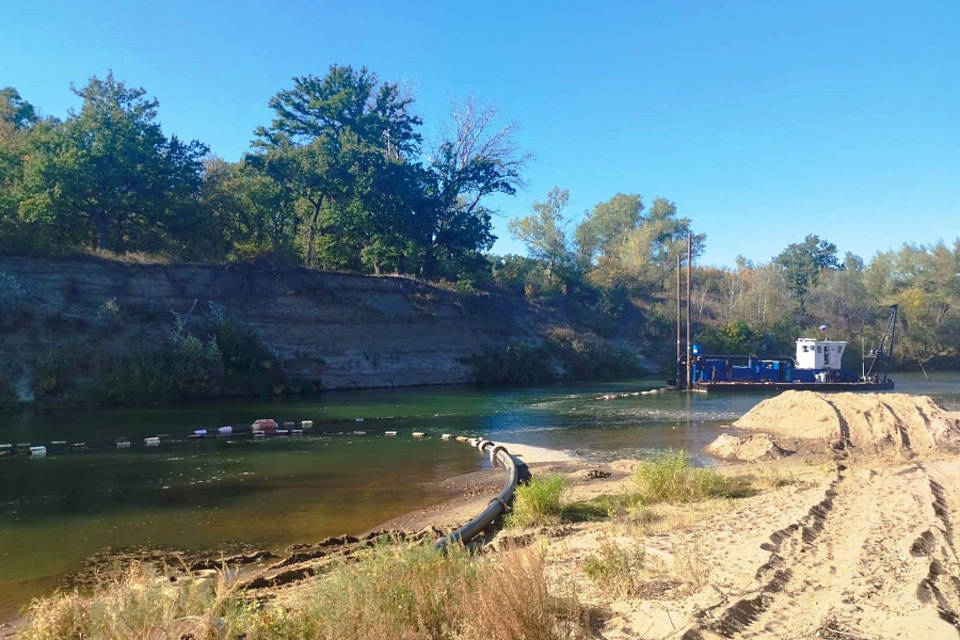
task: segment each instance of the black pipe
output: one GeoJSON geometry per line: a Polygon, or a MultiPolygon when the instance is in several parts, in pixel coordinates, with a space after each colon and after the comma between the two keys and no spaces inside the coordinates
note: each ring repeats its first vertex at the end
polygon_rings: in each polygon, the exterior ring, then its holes
{"type": "Polygon", "coordinates": [[[489,441],[478,441],[478,449],[482,450],[493,446],[492,457],[503,465],[507,472],[504,486],[500,494],[493,498],[483,512],[462,526],[436,542],[435,547],[440,550],[445,549],[448,544],[458,542],[462,544],[468,543],[493,522],[507,511],[508,507],[512,500],[518,479],[518,470],[516,462],[506,449],[489,441]]]}

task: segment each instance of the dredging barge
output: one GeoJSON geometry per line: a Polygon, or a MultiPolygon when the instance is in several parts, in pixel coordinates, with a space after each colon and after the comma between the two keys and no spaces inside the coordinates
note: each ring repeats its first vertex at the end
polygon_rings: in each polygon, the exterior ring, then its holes
{"type": "MultiPolygon", "coordinates": [[[[780,392],[788,390],[843,391],[870,391],[893,390],[894,382],[888,375],[897,315],[897,305],[892,305],[886,330],[877,347],[864,355],[864,365],[860,375],[841,367],[842,358],[847,342],[823,339],[801,338],[796,341],[796,357],[758,358],[754,356],[701,354],[696,344],[691,347],[688,377],[690,390],[710,392],[754,391],[780,392]]],[[[687,368],[685,359],[680,363],[683,370],[687,368]]],[[[826,332],[825,324],[820,331],[826,332]]]]}
{"type": "MultiPolygon", "coordinates": [[[[898,305],[891,305],[885,331],[876,348],[864,353],[861,375],[842,368],[842,356],[847,342],[801,338],[796,341],[796,357],[757,358],[753,355],[724,355],[702,354],[698,346],[692,344],[690,308],[691,292],[692,236],[687,236],[686,264],[686,306],[683,301],[681,284],[682,256],[678,254],[676,265],[676,377],[667,381],[666,390],[710,392],[780,392],[789,390],[840,391],[881,391],[894,389],[894,381],[887,376],[892,356],[898,305]],[[683,353],[683,316],[681,309],[686,307],[686,354],[683,353]]],[[[823,325],[819,329],[825,335],[828,327],[823,325]]]]}

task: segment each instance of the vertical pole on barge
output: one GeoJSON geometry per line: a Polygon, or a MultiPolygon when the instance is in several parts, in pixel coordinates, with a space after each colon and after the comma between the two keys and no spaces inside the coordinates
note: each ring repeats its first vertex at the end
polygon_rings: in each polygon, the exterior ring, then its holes
{"type": "Polygon", "coordinates": [[[676,348],[675,371],[675,379],[677,387],[681,386],[681,372],[680,368],[681,356],[681,271],[681,255],[678,253],[676,257],[676,348]]]}
{"type": "Polygon", "coordinates": [[[692,235],[688,235],[687,242],[687,268],[686,291],[686,387],[688,391],[692,388],[691,337],[691,275],[692,253],[692,235]]]}

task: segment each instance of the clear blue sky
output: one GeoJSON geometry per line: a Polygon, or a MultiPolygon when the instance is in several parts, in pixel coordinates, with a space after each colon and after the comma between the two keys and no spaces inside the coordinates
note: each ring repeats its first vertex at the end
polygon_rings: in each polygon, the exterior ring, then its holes
{"type": "Polygon", "coordinates": [[[521,124],[520,143],[536,156],[527,171],[528,187],[515,198],[497,200],[504,216],[496,221],[498,253],[523,251],[506,231],[506,219],[526,213],[554,184],[570,188],[573,217],[620,191],[668,197],[708,236],[704,263],[731,265],[738,254],[765,261],[789,243],[813,232],[865,257],[904,242],[954,241],[960,224],[960,2],[651,2],[480,3],[362,2],[329,3],[292,0],[285,3],[221,2],[6,2],[0,27],[0,86],[13,85],[46,115],[62,116],[77,103],[67,87],[112,68],[119,79],[144,87],[160,100],[160,118],[166,132],[203,141],[224,159],[237,160],[248,147],[253,128],[269,121],[268,99],[295,75],[324,74],[330,63],[365,65],[383,78],[413,89],[428,141],[436,138],[451,99],[475,96],[498,105],[503,115],[521,124]]]}

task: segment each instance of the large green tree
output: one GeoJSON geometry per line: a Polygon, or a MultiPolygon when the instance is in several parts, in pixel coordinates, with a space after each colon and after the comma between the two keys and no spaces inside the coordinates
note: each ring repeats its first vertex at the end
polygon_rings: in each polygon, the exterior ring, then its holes
{"type": "Polygon", "coordinates": [[[7,244],[20,223],[17,211],[19,200],[19,192],[22,185],[22,169],[27,150],[29,130],[37,121],[36,113],[32,105],[22,99],[19,93],[12,86],[0,90],[0,243],[7,244]]]}
{"type": "Polygon", "coordinates": [[[816,235],[807,235],[802,243],[791,243],[779,254],[773,258],[773,263],[780,269],[785,285],[799,305],[801,312],[805,311],[805,302],[808,291],[819,283],[821,273],[826,270],[839,268],[836,245],[820,238],[816,235]]]}
{"type": "Polygon", "coordinates": [[[589,279],[601,287],[617,287],[638,292],[652,293],[660,287],[668,275],[673,272],[675,258],[678,254],[685,255],[687,237],[691,238],[694,259],[701,254],[704,246],[705,236],[693,233],[691,219],[678,216],[676,204],[664,198],[655,198],[646,214],[643,213],[641,196],[634,194],[618,194],[609,201],[597,204],[577,228],[578,254],[585,267],[589,267],[589,279]]]}
{"type": "Polygon", "coordinates": [[[72,90],[84,101],[80,111],[72,114],[61,124],[49,127],[34,140],[35,146],[24,168],[24,200],[21,207],[31,219],[57,227],[68,243],[118,251],[133,249],[160,250],[189,244],[197,212],[194,202],[201,184],[202,160],[208,149],[197,141],[186,143],[175,136],[166,138],[156,120],[158,101],[146,97],[145,89],[129,87],[115,79],[111,71],[104,79],[92,78],[84,88],[72,90]]]}
{"type": "MultiPolygon", "coordinates": [[[[314,265],[319,233],[323,231],[345,240],[349,231],[365,228],[347,221],[370,195],[360,192],[360,186],[377,189],[379,182],[357,180],[374,166],[387,162],[404,163],[419,151],[421,137],[417,130],[422,121],[410,111],[413,99],[403,96],[397,84],[379,84],[377,76],[364,68],[356,70],[349,66],[333,65],[323,78],[311,75],[294,78],[294,87],[280,91],[269,102],[275,114],[271,126],[256,129],[255,153],[248,158],[249,163],[260,168],[291,194],[289,207],[306,207],[307,213],[297,223],[303,228],[306,262],[314,265]]],[[[364,247],[372,238],[355,238],[364,247]]],[[[328,240],[323,244],[329,249],[337,244],[328,240]]]]}
{"type": "Polygon", "coordinates": [[[533,204],[534,213],[529,216],[511,220],[508,227],[514,236],[525,244],[531,256],[546,263],[554,273],[566,278],[575,266],[575,250],[570,241],[565,214],[569,201],[569,190],[554,186],[543,201],[538,201],[533,204]]]}
{"type": "Polygon", "coordinates": [[[0,88],[0,136],[8,129],[27,129],[36,123],[39,119],[34,106],[22,98],[18,91],[12,87],[0,88]]]}
{"type": "Polygon", "coordinates": [[[597,257],[610,249],[615,244],[622,241],[625,235],[640,224],[644,207],[641,195],[618,193],[608,201],[599,203],[587,213],[582,222],[577,226],[576,235],[578,258],[585,267],[592,265],[597,257]]]}
{"type": "Polygon", "coordinates": [[[486,197],[495,194],[514,195],[522,183],[521,172],[529,156],[519,149],[515,139],[516,125],[496,126],[497,110],[471,100],[452,110],[452,124],[423,175],[426,197],[417,213],[420,274],[432,278],[440,265],[447,276],[459,276],[463,270],[476,271],[486,264],[480,253],[489,249],[495,240],[492,230],[491,216],[494,212],[486,205],[486,197]]]}

